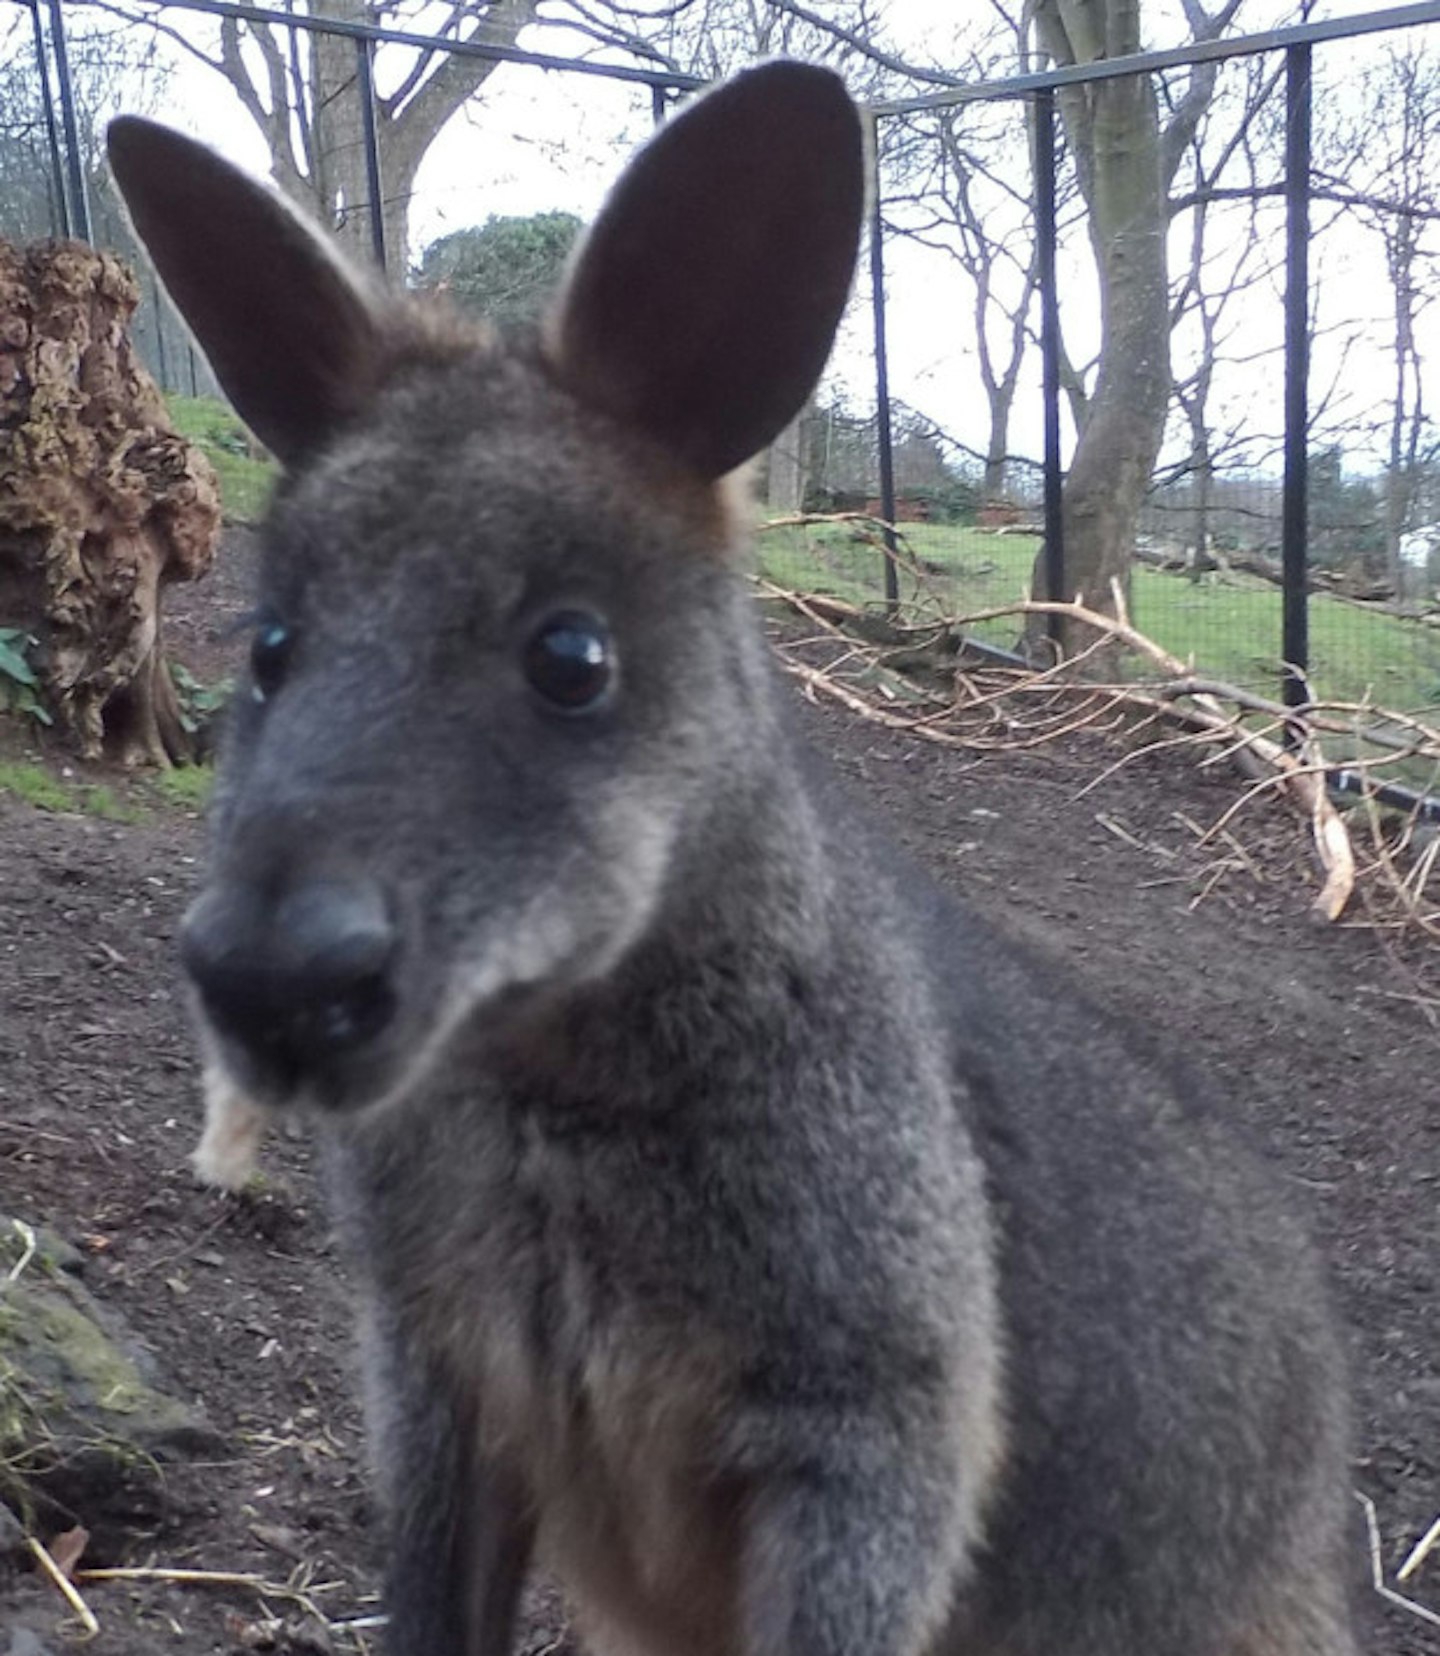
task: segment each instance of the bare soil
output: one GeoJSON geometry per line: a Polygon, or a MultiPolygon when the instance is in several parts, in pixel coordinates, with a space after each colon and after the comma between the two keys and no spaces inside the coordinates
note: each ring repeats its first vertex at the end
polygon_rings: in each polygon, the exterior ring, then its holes
{"type": "MultiPolygon", "coordinates": [[[[94,1656],[364,1649],[374,1632],[323,1635],[302,1597],[335,1621],[375,1615],[377,1549],[365,1475],[345,1281],[314,1185],[309,1147],[300,1134],[271,1144],[263,1190],[236,1200],[197,1189],[186,1165],[198,1126],[197,1077],[174,960],[175,933],[204,853],[201,821],[134,790],[147,815],[134,825],[39,811],[0,793],[0,1212],[51,1226],[86,1253],[88,1286],[129,1320],[178,1394],[201,1402],[231,1451],[211,1464],[174,1468],[168,1517],[86,1562],[238,1573],[289,1586],[300,1598],[263,1594],[250,1584],[87,1583],[83,1590],[101,1625],[94,1656]]],[[[1196,842],[1236,795],[1234,781],[1177,756],[1134,760],[1082,798],[1079,790],[1118,755],[1091,738],[1035,753],[972,756],[890,733],[832,708],[807,711],[813,735],[939,878],[1015,932],[1064,959],[1093,996],[1168,1037],[1232,1103],[1237,1131],[1257,1140],[1310,1200],[1349,1331],[1356,1385],[1356,1488],[1375,1502],[1387,1578],[1440,1511],[1440,1097],[1432,963],[1382,932],[1361,926],[1317,927],[1306,916],[1315,885],[1302,830],[1280,807],[1250,806],[1236,828],[1245,854],[1196,842]]],[[[170,648],[202,680],[222,673],[237,647],[230,630],[247,603],[249,546],[235,537],[209,580],[172,596],[167,623],[170,648]]],[[[0,1651],[63,1647],[61,1600],[16,1560],[0,1566],[0,1651]]],[[[1356,1594],[1366,1648],[1377,1656],[1440,1656],[1440,1627],[1388,1606],[1362,1585],[1356,1594]]],[[[559,1649],[564,1612],[543,1595],[526,1621],[525,1649],[559,1649]]],[[[1440,1552],[1407,1583],[1412,1596],[1440,1611],[1440,1552]]],[[[1356,1576],[1368,1580],[1364,1527],[1357,1501],[1356,1576]]],[[[0,729],[0,757],[21,754],[29,738],[0,729]]]]}

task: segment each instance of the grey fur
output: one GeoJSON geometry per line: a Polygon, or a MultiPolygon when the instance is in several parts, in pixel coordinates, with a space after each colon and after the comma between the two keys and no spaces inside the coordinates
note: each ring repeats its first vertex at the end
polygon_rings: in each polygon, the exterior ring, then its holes
{"type": "MultiPolygon", "coordinates": [[[[365,299],[364,389],[297,383],[260,395],[297,462],[266,527],[261,612],[290,629],[284,678],[262,702],[241,694],[216,807],[214,869],[186,933],[219,1111],[251,1143],[254,1106],[309,1108],[321,1125],[336,1210],[361,1278],[372,1433],[392,1528],[391,1656],[495,1656],[509,1645],[516,1594],[533,1559],[561,1576],[594,1650],[679,1656],[1351,1656],[1342,1547],[1347,1411],[1338,1350],[1315,1260],[1274,1183],[1164,1068],[1049,967],[986,928],[883,845],[793,732],[737,568],[737,512],[709,470],[788,414],[817,342],[787,355],[791,320],[775,331],[777,389],[743,416],[664,369],[660,389],[630,382],[607,325],[628,284],[613,278],[639,211],[623,185],[545,342],[503,345],[433,328],[365,299]],[[537,705],[518,663],[537,622],[558,607],[603,615],[617,646],[618,684],[609,703],[575,717],[537,705]],[[290,1016],[343,955],[352,982],[389,998],[352,1022],[348,986],[290,1016]],[[295,409],[361,410],[313,433],[295,409]]],[[[828,76],[776,64],[705,100],[648,150],[639,193],[683,188],[693,152],[715,160],[724,234],[691,268],[699,316],[723,310],[725,284],[815,283],[835,313],[859,214],[859,141],[828,76]],[[816,158],[772,192],[745,133],[761,117],[816,158]],[[767,245],[813,202],[839,226],[829,249],[767,245]],[[748,277],[726,249],[752,193],[760,222],[748,277]]],[[[195,324],[220,358],[243,359],[244,306],[185,276],[201,226],[164,191],[192,162],[184,141],[126,122],[116,168],[171,285],[203,294],[195,324]]],[[[334,284],[334,259],[314,254],[315,283],[334,284]]]]}

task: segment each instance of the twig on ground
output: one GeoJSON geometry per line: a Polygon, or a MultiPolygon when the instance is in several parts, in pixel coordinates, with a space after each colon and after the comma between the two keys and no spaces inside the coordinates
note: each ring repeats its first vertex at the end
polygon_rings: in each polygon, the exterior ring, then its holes
{"type": "Polygon", "coordinates": [[[1354,1491],[1355,1496],[1362,1506],[1366,1516],[1371,1572],[1371,1584],[1374,1591],[1387,1602],[1432,1625],[1440,1627],[1440,1614],[1390,1587],[1385,1582],[1382,1558],[1381,1541],[1377,1512],[1373,1501],[1361,1491],[1354,1491]]]}
{"type": "Polygon", "coordinates": [[[11,1223],[12,1228],[20,1238],[22,1243],[22,1252],[20,1257],[7,1274],[6,1283],[14,1283],[21,1276],[35,1255],[38,1245],[36,1233],[30,1225],[19,1218],[12,1218],[11,1223]]]}
{"type": "Polygon", "coordinates": [[[96,1636],[100,1630],[99,1622],[69,1577],[42,1543],[36,1537],[30,1536],[26,1538],[28,1547],[46,1576],[66,1601],[83,1630],[83,1636],[87,1640],[96,1636]]]}
{"type": "Polygon", "coordinates": [[[1440,1542],[1440,1515],[1435,1520],[1422,1538],[1411,1550],[1397,1572],[1397,1581],[1404,1582],[1416,1572],[1429,1554],[1440,1542]]]}
{"type": "Polygon", "coordinates": [[[107,1567],[75,1571],[75,1580],[84,1583],[141,1583],[210,1588],[235,1588],[252,1592],[262,1599],[273,1599],[292,1604],[328,1629],[331,1624],[316,1600],[317,1595],[340,1589],[342,1582],[313,1583],[309,1580],[310,1566],[300,1565],[289,1582],[280,1583],[251,1572],[153,1566],[107,1567]]]}
{"type": "MultiPolygon", "coordinates": [[[[1082,797],[1143,756],[1196,748],[1203,768],[1234,763],[1248,776],[1249,786],[1199,839],[1223,841],[1237,858],[1207,866],[1202,901],[1223,868],[1241,866],[1258,882],[1264,876],[1231,828],[1238,817],[1267,793],[1282,796],[1306,819],[1323,880],[1312,910],[1326,921],[1440,938],[1440,835],[1419,836],[1415,818],[1397,830],[1392,806],[1381,810],[1374,785],[1403,763],[1428,762],[1440,778],[1440,729],[1417,716],[1379,708],[1370,700],[1287,706],[1249,687],[1199,672],[1133,627],[1117,589],[1112,616],[1079,603],[1049,603],[1024,599],[957,617],[905,610],[880,616],[836,600],[809,597],[764,580],[760,588],[814,622],[824,641],[844,644],[843,654],[825,666],[800,657],[796,645],[781,645],[784,663],[812,695],[826,695],[873,722],[977,754],[1031,750],[1077,734],[1110,735],[1122,724],[1138,734],[1151,722],[1182,726],[1180,733],[1159,735],[1121,755],[1084,783],[1082,797]],[[984,620],[1062,615],[1088,640],[1076,656],[1029,670],[950,659],[946,652],[965,630],[984,620]],[[909,715],[883,705],[879,692],[899,682],[903,653],[873,640],[876,633],[885,640],[935,641],[934,668],[955,686],[952,700],[930,684],[915,686],[909,715]],[[1348,745],[1343,767],[1357,780],[1370,845],[1362,868],[1351,831],[1331,799],[1328,784],[1334,768],[1321,742],[1337,735],[1348,745]],[[1125,652],[1154,670],[1144,678],[1100,683],[1092,671],[1103,649],[1125,652]],[[1366,899],[1361,915],[1350,913],[1362,883],[1366,899]]],[[[912,572],[923,581],[925,572],[911,559],[912,572]]]]}

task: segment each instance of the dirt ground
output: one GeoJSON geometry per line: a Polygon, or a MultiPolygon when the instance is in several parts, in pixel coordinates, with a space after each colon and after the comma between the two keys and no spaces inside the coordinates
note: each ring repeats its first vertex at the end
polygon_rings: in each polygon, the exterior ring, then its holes
{"type": "MultiPolygon", "coordinates": [[[[95,1656],[374,1649],[376,1634],[363,1628],[323,1638],[302,1599],[336,1622],[375,1615],[376,1552],[357,1409],[344,1276],[318,1198],[303,1135],[271,1144],[263,1192],[231,1200],[197,1189],[186,1166],[198,1121],[196,1074],[177,982],[173,941],[204,852],[195,814],[151,802],[135,825],[43,812],[0,793],[0,1212],[51,1226],[86,1252],[89,1288],[127,1317],[178,1394],[200,1402],[231,1448],[226,1457],[170,1473],[171,1510],[163,1522],[86,1562],[240,1573],[290,1587],[291,1599],[244,1584],[88,1583],[83,1590],[101,1625],[95,1656]]],[[[976,757],[895,735],[832,708],[807,712],[815,737],[941,879],[1019,934],[1067,960],[1091,993],[1139,1022],[1162,1028],[1233,1102],[1235,1119],[1307,1193],[1333,1266],[1357,1378],[1355,1488],[1374,1502],[1386,1579],[1440,1512],[1440,1220],[1440,1040],[1426,962],[1371,928],[1313,926],[1305,911],[1314,886],[1303,835],[1281,809],[1251,808],[1236,829],[1246,855],[1197,847],[1197,835],[1236,795],[1234,782],[1177,757],[1134,761],[1083,798],[1078,790],[1116,755],[1087,740],[1037,754],[976,757]]],[[[199,677],[213,678],[236,647],[229,629],[244,607],[246,544],[234,541],[217,577],[172,601],[171,646],[199,677]]],[[[0,1567],[0,1656],[63,1649],[59,1597],[15,1564],[0,1567]]],[[[1377,1656],[1438,1656],[1440,1626],[1386,1605],[1363,1584],[1357,1592],[1365,1648],[1377,1656]]],[[[563,1612],[545,1598],[527,1620],[524,1649],[557,1651],[563,1612]]],[[[1415,1598],[1440,1612],[1440,1551],[1406,1585],[1415,1598]]],[[[1368,1582],[1364,1521],[1356,1502],[1356,1574],[1368,1582]]],[[[0,732],[0,750],[14,756],[25,744],[0,732]]]]}

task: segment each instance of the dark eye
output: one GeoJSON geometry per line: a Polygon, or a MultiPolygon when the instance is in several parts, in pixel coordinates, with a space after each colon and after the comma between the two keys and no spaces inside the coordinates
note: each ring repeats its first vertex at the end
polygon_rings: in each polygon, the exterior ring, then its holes
{"type": "Polygon", "coordinates": [[[563,611],[549,617],[532,636],[523,653],[523,667],[529,683],[554,709],[574,713],[589,711],[600,706],[613,682],[616,667],[613,645],[608,629],[596,616],[580,611],[563,611]]]}
{"type": "Polygon", "coordinates": [[[251,646],[251,667],[255,699],[262,702],[275,694],[284,682],[293,649],[293,635],[290,629],[279,623],[269,623],[262,626],[256,633],[251,646]]]}

